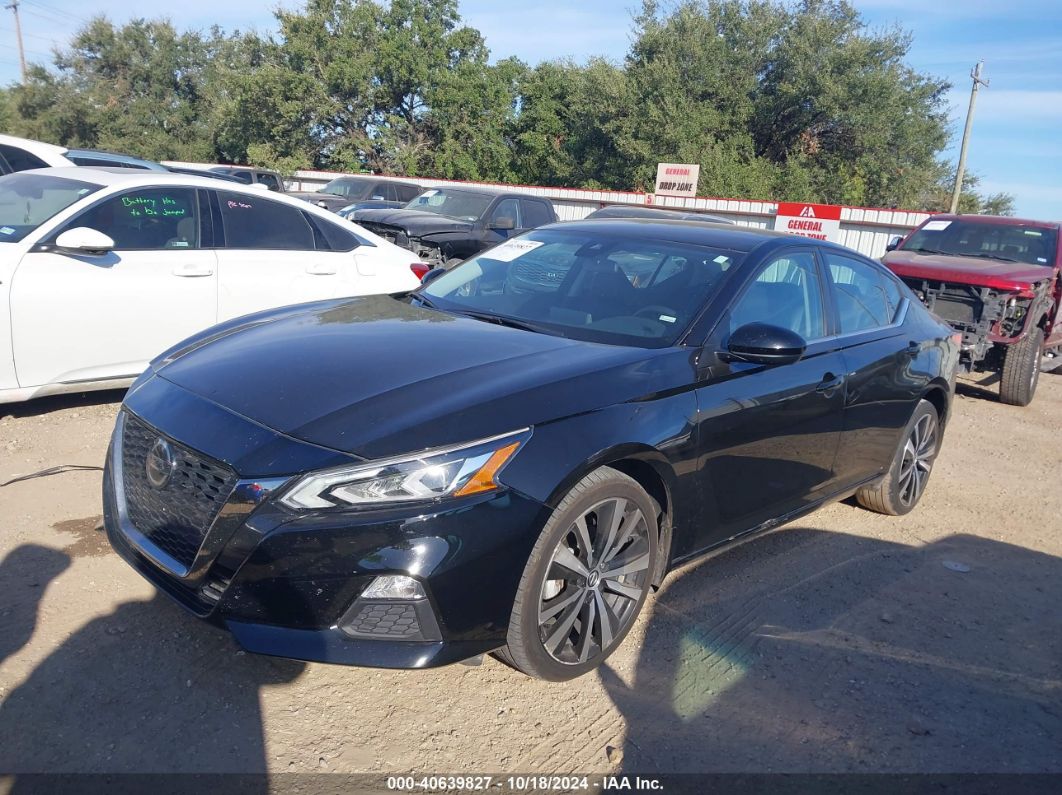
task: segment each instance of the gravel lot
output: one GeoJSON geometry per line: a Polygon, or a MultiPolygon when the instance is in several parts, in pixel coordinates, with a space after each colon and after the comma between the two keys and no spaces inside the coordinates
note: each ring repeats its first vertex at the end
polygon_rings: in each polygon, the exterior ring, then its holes
{"type": "MultiPolygon", "coordinates": [[[[298,663],[243,654],[225,634],[185,615],[112,554],[100,530],[100,473],[73,472],[0,487],[0,771],[121,772],[532,772],[779,771],[1062,772],[1062,375],[1045,375],[1031,408],[1004,407],[986,390],[963,388],[927,495],[913,515],[895,520],[844,503],[829,507],[775,533],[672,574],[620,651],[601,672],[561,686],[532,681],[494,661],[422,672],[393,672],[298,663]]],[[[121,394],[100,394],[0,407],[0,481],[59,464],[101,464],[121,394]]]]}

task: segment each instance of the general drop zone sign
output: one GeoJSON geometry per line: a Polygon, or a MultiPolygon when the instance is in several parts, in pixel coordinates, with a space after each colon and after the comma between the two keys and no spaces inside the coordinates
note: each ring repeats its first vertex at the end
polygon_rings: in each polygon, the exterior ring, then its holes
{"type": "Polygon", "coordinates": [[[779,202],[774,224],[774,230],[825,241],[838,242],[840,229],[841,206],[831,205],[791,203],[779,202]]]}
{"type": "Polygon", "coordinates": [[[654,191],[655,195],[696,198],[700,166],[696,164],[681,164],[659,163],[654,191]]]}

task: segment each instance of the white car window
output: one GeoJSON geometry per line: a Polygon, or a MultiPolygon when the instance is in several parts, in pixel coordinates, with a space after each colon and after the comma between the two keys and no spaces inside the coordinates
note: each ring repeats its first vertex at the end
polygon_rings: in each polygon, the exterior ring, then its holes
{"type": "Polygon", "coordinates": [[[118,251],[200,248],[200,229],[197,197],[194,188],[144,188],[123,193],[104,200],[80,214],[66,224],[64,228],[87,227],[102,232],[114,240],[118,251]]]}
{"type": "Polygon", "coordinates": [[[303,213],[297,208],[256,196],[218,191],[219,200],[225,237],[225,247],[232,249],[286,250],[315,250],[314,232],[303,213]]]}

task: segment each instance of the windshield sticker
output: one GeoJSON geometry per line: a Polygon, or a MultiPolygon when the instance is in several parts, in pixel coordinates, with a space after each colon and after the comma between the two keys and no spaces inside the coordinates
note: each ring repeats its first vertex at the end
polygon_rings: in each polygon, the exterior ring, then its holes
{"type": "Polygon", "coordinates": [[[677,320],[677,318],[673,316],[660,314],[658,318],[659,321],[671,324],[675,323],[677,320]]]}
{"type": "Polygon", "coordinates": [[[930,221],[921,229],[924,231],[941,231],[947,228],[951,223],[951,221],[941,220],[930,221]]]}
{"type": "Polygon", "coordinates": [[[1041,237],[1043,232],[1035,230],[1025,229],[1027,230],[1023,230],[1024,234],[1030,236],[1041,237]]]}
{"type": "Polygon", "coordinates": [[[543,245],[543,242],[530,240],[512,240],[504,243],[487,252],[484,256],[490,259],[502,262],[510,262],[523,255],[543,245]]]}
{"type": "Polygon", "coordinates": [[[1040,263],[1047,263],[1047,259],[1043,257],[1037,257],[1037,262],[1040,263]]]}
{"type": "Polygon", "coordinates": [[[13,228],[8,226],[3,226],[5,227],[0,227],[0,233],[6,235],[10,235],[17,231],[13,228]]]}

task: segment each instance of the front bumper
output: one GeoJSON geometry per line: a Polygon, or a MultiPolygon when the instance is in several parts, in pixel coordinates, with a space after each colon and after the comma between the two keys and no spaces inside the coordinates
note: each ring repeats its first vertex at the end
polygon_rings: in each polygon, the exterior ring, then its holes
{"type": "MultiPolygon", "coordinates": [[[[451,663],[500,648],[505,642],[509,618],[522,570],[549,512],[541,503],[510,490],[435,505],[370,511],[294,513],[269,498],[269,490],[288,480],[280,476],[241,480],[206,533],[194,563],[183,569],[166,560],[130,522],[123,500],[120,418],[105,468],[103,487],[104,520],[108,537],[116,552],[153,584],[198,617],[228,629],[247,651],[304,660],[389,668],[427,668],[451,663]],[[400,573],[420,580],[427,596],[417,607],[420,629],[415,640],[359,637],[348,619],[362,592],[376,576],[400,573]]],[[[160,432],[186,445],[179,428],[167,426],[160,432]]],[[[136,394],[126,400],[136,407],[136,394]]],[[[220,448],[203,453],[216,456],[220,448]]]]}

